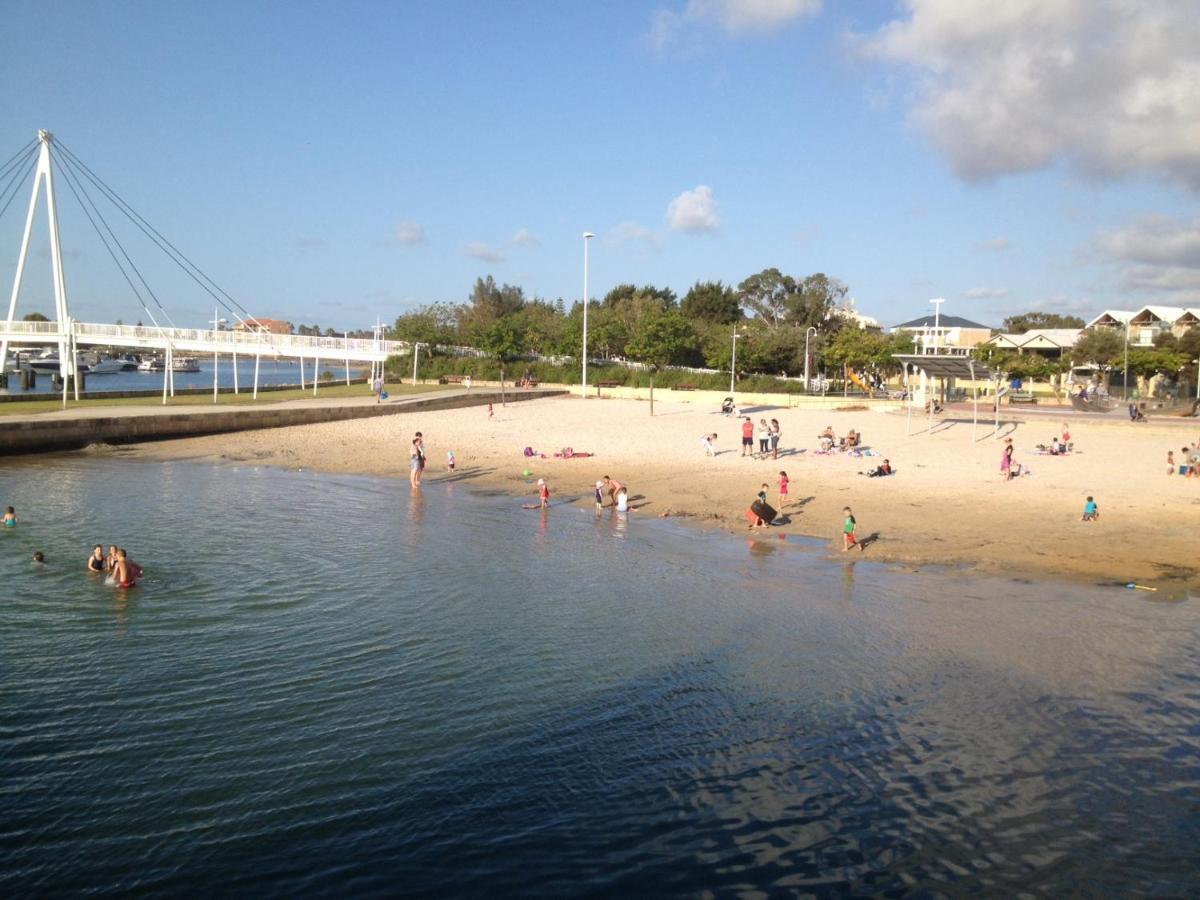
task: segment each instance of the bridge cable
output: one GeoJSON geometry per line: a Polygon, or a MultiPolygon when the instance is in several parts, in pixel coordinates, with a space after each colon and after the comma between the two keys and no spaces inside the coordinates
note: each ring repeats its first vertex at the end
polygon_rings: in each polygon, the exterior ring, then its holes
{"type": "Polygon", "coordinates": [[[60,141],[56,141],[57,146],[70,161],[81,169],[88,179],[97,187],[153,242],[221,306],[244,323],[244,317],[254,319],[253,315],[218,285],[182,252],[138,213],[96,174],[75,154],[60,141]]]}
{"type": "MultiPolygon", "coordinates": [[[[30,148],[24,160],[24,164],[14,167],[10,180],[0,192],[0,199],[7,194],[11,194],[0,206],[0,217],[4,214],[18,194],[21,182],[26,181],[35,168],[36,148],[30,148]]],[[[5,177],[1,173],[0,178],[5,177]]]]}
{"type": "Polygon", "coordinates": [[[14,164],[19,158],[23,158],[32,150],[36,149],[38,142],[34,140],[24,146],[7,161],[2,165],[0,165],[0,178],[4,177],[9,166],[14,164]]]}
{"type": "MultiPolygon", "coordinates": [[[[59,169],[64,175],[64,179],[79,203],[89,221],[107,250],[144,310],[150,318],[154,325],[161,332],[162,328],[149,308],[137,287],[113,250],[104,234],[100,229],[80,194],[80,191],[83,187],[81,183],[78,190],[74,181],[75,177],[74,173],[68,171],[67,168],[59,164],[59,169]]],[[[137,272],[139,278],[147,288],[145,289],[153,295],[141,274],[137,272]]],[[[104,221],[97,208],[96,215],[104,221]]],[[[111,236],[112,233],[105,222],[105,227],[111,236]]],[[[123,247],[121,247],[122,254],[128,259],[123,247]]],[[[116,241],[115,234],[113,236],[114,243],[116,241]]],[[[90,204],[92,199],[87,197],[90,204]]],[[[156,304],[158,302],[157,297],[155,297],[156,304]]],[[[83,192],[86,197],[86,189],[83,192]]],[[[94,203],[92,203],[93,209],[95,209],[94,203]]],[[[165,307],[162,311],[166,312],[165,307]]],[[[161,309],[161,303],[159,305],[161,309]]]]}

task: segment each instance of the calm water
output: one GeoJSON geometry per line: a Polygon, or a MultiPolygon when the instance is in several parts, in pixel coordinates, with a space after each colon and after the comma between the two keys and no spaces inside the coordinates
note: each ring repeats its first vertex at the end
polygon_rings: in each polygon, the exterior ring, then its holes
{"type": "MultiPolygon", "coordinates": [[[[88,392],[119,391],[162,391],[163,372],[150,373],[133,371],[101,375],[85,375],[85,387],[88,392]]],[[[300,367],[297,361],[262,359],[260,363],[259,385],[300,384],[300,367]]],[[[200,371],[191,373],[175,372],[175,388],[211,388],[213,381],[213,361],[211,355],[196,357],[200,371]]],[[[252,390],[254,378],[254,357],[238,356],[238,378],[240,390],[252,390]]],[[[233,366],[227,354],[221,358],[218,371],[218,386],[233,387],[233,366]]],[[[323,361],[317,370],[318,375],[327,371],[336,379],[344,379],[346,365],[323,361]]],[[[48,393],[52,391],[51,373],[38,373],[36,385],[32,393],[48,393]]],[[[19,374],[10,371],[9,389],[0,391],[0,395],[30,393],[20,389],[19,374]]],[[[304,379],[310,385],[314,368],[313,360],[307,359],[304,365],[304,379]]],[[[363,367],[351,364],[351,374],[356,376],[363,367]]]]}
{"type": "Polygon", "coordinates": [[[651,519],[600,518],[567,506],[526,513],[511,499],[473,492],[466,483],[431,485],[415,500],[404,481],[76,456],[0,467],[0,503],[18,507],[20,527],[0,533],[0,570],[7,588],[0,615],[0,886],[5,896],[74,892],[235,892],[271,895],[724,894],[1195,894],[1200,821],[1200,620],[1196,603],[1124,591],[895,571],[779,541],[752,544],[651,519]],[[91,543],[122,542],[148,570],[147,582],[123,598],[82,570],[91,543]],[[33,549],[46,551],[48,566],[30,565],[33,549]]]}

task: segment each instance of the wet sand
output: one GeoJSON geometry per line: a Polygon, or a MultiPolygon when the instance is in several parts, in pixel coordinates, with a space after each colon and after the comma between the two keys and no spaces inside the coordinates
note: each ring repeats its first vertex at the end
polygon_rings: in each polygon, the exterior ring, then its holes
{"type": "Polygon", "coordinates": [[[134,445],[133,454],[146,458],[215,460],[408,478],[408,445],[415,430],[424,432],[429,462],[425,483],[431,485],[450,477],[535,498],[537,477],[547,478],[555,500],[570,498],[590,507],[593,483],[606,473],[630,486],[631,506],[644,515],[668,515],[744,533],[747,527],[743,514],[764,481],[776,507],[778,472],[785,469],[791,481],[790,499],[774,525],[758,536],[803,535],[827,540],[831,553],[840,553],[841,508],[852,507],[868,545],[862,557],[917,566],[944,565],[1021,575],[1043,575],[1200,588],[1196,543],[1200,522],[1200,479],[1166,475],[1166,453],[1200,439],[1200,427],[1086,418],[1064,411],[1061,418],[1042,415],[1001,426],[1001,437],[1013,437],[1016,459],[1033,473],[1006,483],[999,472],[1002,442],[992,436],[991,421],[981,422],[974,442],[970,418],[948,414],[927,434],[925,418],[864,409],[810,410],[762,406],[747,410],[754,419],[778,417],[783,433],[778,461],[742,458],[740,423],[705,403],[656,400],[654,417],[643,401],[567,397],[496,407],[492,420],[483,408],[405,413],[379,418],[134,445]],[[818,432],[828,424],[840,435],[857,428],[875,456],[816,455],[818,432]],[[1057,433],[1068,422],[1077,453],[1062,457],[1036,455],[1035,447],[1057,433]],[[1080,521],[1086,496],[1095,495],[1102,515],[1096,523],[1080,521]],[[869,478],[861,475],[887,457],[897,472],[890,478],[869,478]],[[700,436],[717,432],[717,457],[705,458],[700,436]],[[555,459],[551,455],[568,446],[593,458],[555,459]],[[521,452],[526,445],[551,458],[527,460],[521,452]],[[446,451],[456,454],[457,473],[446,473],[446,451]]]}

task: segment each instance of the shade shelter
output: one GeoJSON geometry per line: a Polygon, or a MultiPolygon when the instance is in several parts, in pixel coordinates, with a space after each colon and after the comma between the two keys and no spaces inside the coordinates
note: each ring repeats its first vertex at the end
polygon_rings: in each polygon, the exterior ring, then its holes
{"type": "MultiPolygon", "coordinates": [[[[904,366],[906,383],[910,365],[914,371],[921,371],[930,382],[935,378],[952,378],[969,379],[972,383],[973,405],[974,410],[972,438],[976,439],[978,420],[978,380],[984,379],[993,380],[998,377],[985,364],[969,356],[936,354],[897,354],[892,357],[900,361],[904,366]]],[[[930,395],[928,402],[929,431],[932,431],[933,399],[930,395]]],[[[906,426],[907,434],[911,421],[912,394],[910,390],[906,426]]],[[[998,434],[998,413],[999,405],[997,401],[994,425],[994,434],[998,434]]]]}

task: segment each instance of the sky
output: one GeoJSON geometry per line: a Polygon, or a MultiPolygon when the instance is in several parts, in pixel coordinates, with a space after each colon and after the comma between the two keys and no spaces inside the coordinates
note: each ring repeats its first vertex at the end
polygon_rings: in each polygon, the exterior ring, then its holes
{"type": "MultiPolygon", "coordinates": [[[[7,0],[7,45],[0,59],[0,163],[46,129],[233,298],[256,315],[343,329],[363,328],[429,302],[464,302],[477,276],[520,285],[531,298],[576,300],[583,294],[584,231],[596,233],[589,247],[589,293],[597,298],[619,283],[666,285],[682,296],[696,280],[739,281],[769,266],[797,277],[820,271],[846,282],[859,310],[890,325],[932,311],[931,298],[946,298],[941,311],[997,326],[1005,316],[1032,309],[1083,315],[1147,304],[1200,305],[1200,0],[671,0],[641,3],[72,2],[7,0]]],[[[92,188],[98,207],[153,292],[138,301],[65,183],[55,174],[71,314],[82,321],[141,321],[149,311],[185,327],[212,319],[214,303],[92,188]]],[[[40,208],[17,312],[53,310],[46,221],[40,208]]],[[[0,220],[0,287],[10,291],[32,183],[27,179],[0,220]]]]}

